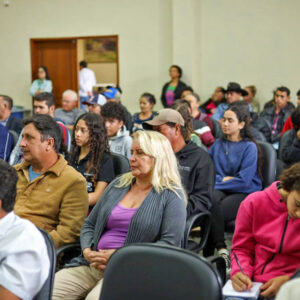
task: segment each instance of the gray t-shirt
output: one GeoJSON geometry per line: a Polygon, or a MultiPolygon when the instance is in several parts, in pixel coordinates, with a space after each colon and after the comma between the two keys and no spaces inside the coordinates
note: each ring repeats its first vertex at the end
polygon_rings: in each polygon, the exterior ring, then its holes
{"type": "Polygon", "coordinates": [[[74,108],[74,109],[70,111],[66,111],[61,108],[57,108],[59,109],[56,109],[54,114],[56,119],[58,119],[64,122],[66,126],[67,125],[74,125],[78,117],[84,113],[84,111],[77,109],[79,108],[74,108]]]}

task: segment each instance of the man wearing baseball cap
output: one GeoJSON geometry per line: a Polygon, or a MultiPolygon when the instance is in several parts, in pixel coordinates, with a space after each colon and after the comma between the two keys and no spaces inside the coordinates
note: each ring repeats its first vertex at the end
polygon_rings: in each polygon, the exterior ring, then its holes
{"type": "Polygon", "coordinates": [[[185,122],[180,113],[172,109],[167,108],[160,111],[156,117],[153,120],[145,122],[144,128],[146,129],[150,127],[154,130],[159,132],[167,137],[170,142],[174,152],[178,160],[182,182],[188,198],[187,217],[194,214],[205,211],[210,209],[215,180],[215,175],[214,166],[209,154],[191,141],[185,141],[183,133],[185,129],[184,126],[185,122]]]}
{"type": "MultiPolygon", "coordinates": [[[[217,106],[217,108],[215,112],[212,116],[212,118],[216,120],[220,120],[223,116],[229,105],[240,100],[241,96],[245,96],[249,93],[245,90],[241,88],[240,84],[234,82],[230,82],[227,87],[226,94],[227,92],[227,102],[225,103],[221,103],[221,104],[217,106]]],[[[251,106],[249,106],[249,110],[251,111],[253,109],[250,109],[251,106]]]]}
{"type": "Polygon", "coordinates": [[[94,96],[94,97],[87,101],[82,102],[82,104],[87,105],[88,107],[89,112],[99,114],[100,116],[101,112],[101,106],[105,104],[107,101],[105,97],[101,94],[98,94],[94,96]]]}

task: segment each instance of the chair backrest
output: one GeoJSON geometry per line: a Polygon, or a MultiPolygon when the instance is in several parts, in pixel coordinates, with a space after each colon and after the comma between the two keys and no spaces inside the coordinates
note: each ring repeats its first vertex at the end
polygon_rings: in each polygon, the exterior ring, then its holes
{"type": "Polygon", "coordinates": [[[13,147],[14,148],[18,141],[19,137],[18,133],[13,130],[9,130],[10,133],[13,137],[13,142],[14,140],[13,147]]]}
{"type": "Polygon", "coordinates": [[[222,284],[219,276],[210,263],[192,252],[169,246],[156,244],[134,244],[119,249],[113,254],[106,267],[100,300],[117,300],[121,299],[140,300],[160,299],[169,300],[180,300],[184,299],[193,300],[222,300],[222,284]]]}
{"type": "Polygon", "coordinates": [[[276,173],[277,157],[276,151],[272,146],[271,144],[263,142],[257,141],[257,143],[259,146],[261,151],[262,157],[262,167],[261,171],[262,175],[262,180],[263,188],[264,188],[268,187],[271,183],[275,181],[276,177],[276,173]]]}
{"type": "Polygon", "coordinates": [[[111,156],[113,160],[113,163],[115,175],[116,176],[123,174],[130,171],[130,166],[128,158],[120,154],[115,153],[111,153],[111,156]]]}
{"type": "Polygon", "coordinates": [[[294,129],[290,129],[292,130],[289,130],[285,132],[284,133],[281,137],[280,140],[278,154],[278,159],[282,160],[282,156],[283,148],[288,142],[289,141],[293,138],[292,137],[296,135],[294,129]]]}
{"type": "Polygon", "coordinates": [[[41,289],[38,293],[33,299],[34,300],[50,300],[52,299],[52,295],[54,279],[55,274],[56,262],[56,250],[52,239],[48,233],[42,229],[38,228],[41,233],[43,236],[47,247],[49,259],[50,261],[50,266],[49,275],[46,281],[41,289]]]}
{"type": "Polygon", "coordinates": [[[211,118],[213,125],[213,137],[214,135],[215,139],[220,138],[224,135],[223,134],[219,121],[215,120],[216,119],[211,118]]]}

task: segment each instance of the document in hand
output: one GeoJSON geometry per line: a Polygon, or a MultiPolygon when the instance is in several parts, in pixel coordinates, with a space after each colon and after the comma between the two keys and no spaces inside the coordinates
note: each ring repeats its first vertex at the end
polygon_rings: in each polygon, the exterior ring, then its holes
{"type": "Polygon", "coordinates": [[[232,285],[232,281],[230,280],[228,280],[223,288],[223,295],[225,298],[226,300],[226,297],[237,297],[237,299],[256,299],[258,298],[260,293],[260,289],[259,289],[262,284],[263,283],[257,282],[253,282],[253,286],[250,291],[246,290],[248,291],[239,292],[235,291],[232,285]]]}

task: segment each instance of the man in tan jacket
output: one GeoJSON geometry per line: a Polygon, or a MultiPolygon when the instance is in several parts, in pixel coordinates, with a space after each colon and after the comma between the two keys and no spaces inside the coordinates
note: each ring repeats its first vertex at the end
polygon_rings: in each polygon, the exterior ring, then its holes
{"type": "Polygon", "coordinates": [[[15,213],[21,217],[29,220],[37,226],[46,230],[52,237],[56,247],[60,247],[66,244],[78,241],[82,224],[87,215],[88,207],[88,197],[85,178],[78,172],[69,165],[62,155],[58,154],[61,146],[61,132],[59,126],[54,119],[47,115],[37,115],[24,121],[25,125],[20,145],[24,154],[24,162],[15,166],[18,176],[16,203],[14,209],[15,213]]]}

